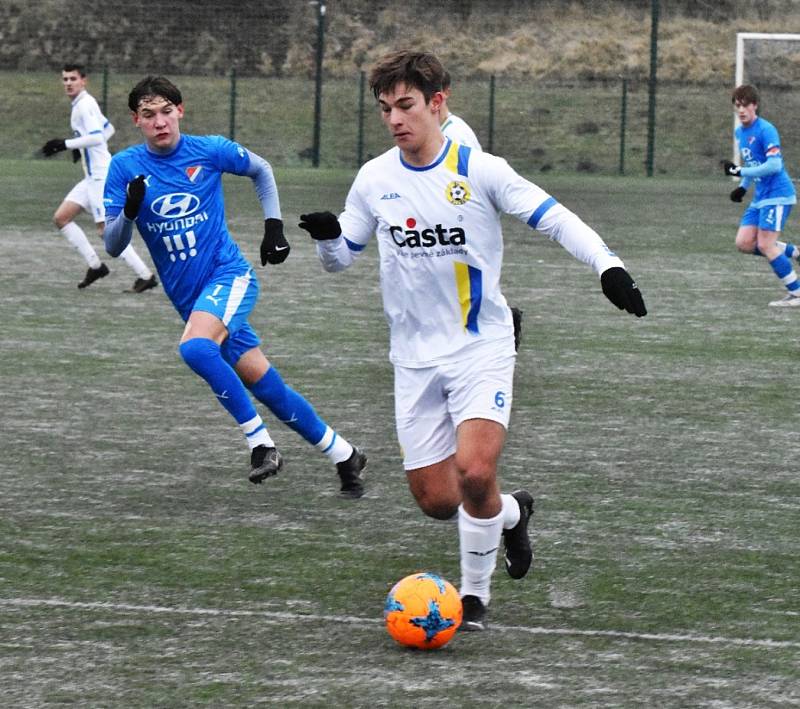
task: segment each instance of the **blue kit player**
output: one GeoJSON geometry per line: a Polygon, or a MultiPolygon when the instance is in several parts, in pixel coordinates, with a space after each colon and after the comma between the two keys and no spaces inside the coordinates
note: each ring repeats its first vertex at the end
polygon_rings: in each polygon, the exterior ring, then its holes
{"type": "Polygon", "coordinates": [[[262,158],[224,137],[181,135],[180,122],[184,114],[183,98],[177,87],[164,77],[146,77],[131,90],[128,101],[135,125],[141,130],[145,141],[113,156],[105,185],[106,226],[103,235],[107,251],[117,257],[131,242],[134,222],[146,243],[165,291],[186,324],[178,350],[188,366],[208,383],[218,400],[238,423],[251,449],[250,481],[257,484],[281,470],[283,460],[246,390],[303,438],[329,456],[338,469],[343,497],[358,498],[364,494],[362,471],[367,457],[322,421],[308,401],[286,385],[260,349],[260,339],[246,320],[257,300],[259,289],[257,277],[227,229],[221,177],[224,172],[251,178],[263,210],[266,224],[260,250],[261,265],[283,263],[290,249],[283,232],[277,188],[270,165],[262,158]]]}
{"type": "Polygon", "coordinates": [[[796,191],[783,163],[780,139],[776,126],[758,115],[759,96],[755,87],[743,84],[733,91],[731,100],[741,125],[734,131],[741,159],[741,167],[729,161],[722,162],[725,175],[742,177],[740,185],[729,194],[732,201],[741,202],[751,184],[754,184],[754,194],[750,204],[742,216],[736,238],[736,246],[740,251],[766,257],[775,274],[788,291],[782,299],[770,302],[771,307],[800,307],[800,285],[792,260],[800,258],[800,252],[795,245],[780,241],[779,236],[796,201],[796,191]]]}

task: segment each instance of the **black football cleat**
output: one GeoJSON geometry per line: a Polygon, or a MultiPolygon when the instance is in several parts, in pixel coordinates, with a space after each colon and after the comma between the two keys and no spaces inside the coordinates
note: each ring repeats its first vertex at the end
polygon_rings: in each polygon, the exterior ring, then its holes
{"type": "Polygon", "coordinates": [[[259,445],[251,451],[251,471],[248,479],[255,484],[261,484],[266,478],[274,476],[280,471],[283,465],[282,457],[275,447],[269,447],[265,445],[259,445]]]}
{"type": "Polygon", "coordinates": [[[158,286],[158,281],[155,275],[151,275],[149,279],[137,278],[135,281],[129,292],[137,293],[141,293],[158,286]]]}
{"type": "Polygon", "coordinates": [[[347,498],[356,499],[364,496],[364,477],[362,472],[366,465],[367,461],[367,456],[357,447],[353,446],[353,451],[350,457],[346,460],[336,464],[338,474],[341,481],[340,495],[347,498]]]}
{"type": "Polygon", "coordinates": [[[521,332],[523,311],[518,308],[512,306],[510,308],[512,315],[514,333],[515,351],[518,351],[521,341],[521,332]]]}
{"type": "Polygon", "coordinates": [[[104,262],[98,268],[90,268],[88,269],[84,278],[78,285],[78,289],[84,289],[96,281],[108,275],[111,272],[104,262]]]}
{"type": "Polygon", "coordinates": [[[518,522],[514,527],[502,531],[505,547],[505,564],[508,574],[515,579],[521,579],[528,573],[533,559],[533,553],[528,532],[528,525],[533,513],[533,505],[534,501],[530,493],[524,490],[518,490],[511,494],[519,503],[520,511],[520,517],[518,522]]]}
{"type": "Polygon", "coordinates": [[[459,631],[467,632],[482,631],[486,629],[486,607],[478,597],[473,595],[466,595],[461,598],[463,612],[461,625],[459,627],[459,631]]]}

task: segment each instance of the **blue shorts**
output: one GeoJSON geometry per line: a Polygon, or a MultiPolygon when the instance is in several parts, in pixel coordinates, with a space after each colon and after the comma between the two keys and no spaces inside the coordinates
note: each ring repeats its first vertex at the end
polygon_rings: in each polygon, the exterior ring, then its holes
{"type": "Polygon", "coordinates": [[[761,230],[767,231],[782,232],[786,222],[792,210],[793,205],[768,205],[761,208],[748,207],[743,214],[740,222],[740,226],[756,226],[761,230]]]}
{"type": "Polygon", "coordinates": [[[219,318],[227,328],[229,336],[222,345],[221,351],[224,358],[232,367],[244,353],[260,345],[261,340],[247,321],[259,295],[259,283],[249,268],[244,274],[236,275],[229,271],[216,274],[211,278],[195,302],[192,311],[200,311],[207,312],[219,318]]]}

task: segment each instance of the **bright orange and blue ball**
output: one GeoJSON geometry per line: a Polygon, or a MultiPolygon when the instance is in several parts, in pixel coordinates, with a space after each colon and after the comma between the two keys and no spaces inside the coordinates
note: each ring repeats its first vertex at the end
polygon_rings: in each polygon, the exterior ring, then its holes
{"type": "Polygon", "coordinates": [[[434,573],[417,573],[405,577],[395,584],[387,596],[384,608],[384,617],[387,630],[394,640],[404,646],[422,649],[435,649],[444,646],[454,635],[461,623],[462,617],[462,603],[457,590],[447,581],[434,573]]]}

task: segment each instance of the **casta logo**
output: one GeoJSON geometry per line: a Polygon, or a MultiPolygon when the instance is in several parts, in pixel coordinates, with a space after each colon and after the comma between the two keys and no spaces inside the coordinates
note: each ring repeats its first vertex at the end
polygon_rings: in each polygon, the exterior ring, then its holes
{"type": "Polygon", "coordinates": [[[416,248],[423,247],[457,245],[464,245],[466,241],[465,231],[459,227],[446,227],[441,224],[437,224],[431,228],[418,228],[416,218],[410,217],[405,220],[405,227],[393,225],[388,228],[394,242],[400,247],[416,248]]]}

